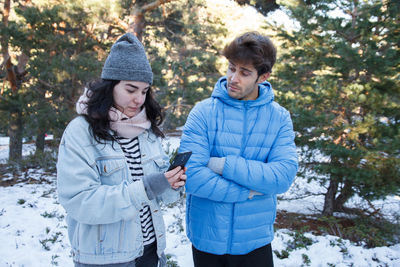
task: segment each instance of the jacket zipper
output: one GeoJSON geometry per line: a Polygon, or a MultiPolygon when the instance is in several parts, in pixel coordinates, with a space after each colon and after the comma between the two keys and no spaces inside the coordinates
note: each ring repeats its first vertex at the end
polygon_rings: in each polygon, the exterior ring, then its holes
{"type": "MultiPolygon", "coordinates": [[[[246,101],[244,104],[243,128],[242,135],[242,141],[240,153],[240,156],[242,156],[245,148],[247,122],[247,112],[248,106],[246,101]]],[[[232,209],[232,218],[230,231],[229,238],[228,247],[229,253],[227,254],[232,254],[232,239],[234,226],[235,208],[236,204],[234,203],[233,202],[232,209]]]]}
{"type": "Polygon", "coordinates": [[[244,114],[243,118],[244,118],[243,126],[242,137],[242,141],[240,153],[240,156],[242,156],[245,148],[245,144],[248,143],[244,141],[246,141],[246,137],[247,121],[247,114],[248,106],[246,101],[244,104],[244,114]]]}

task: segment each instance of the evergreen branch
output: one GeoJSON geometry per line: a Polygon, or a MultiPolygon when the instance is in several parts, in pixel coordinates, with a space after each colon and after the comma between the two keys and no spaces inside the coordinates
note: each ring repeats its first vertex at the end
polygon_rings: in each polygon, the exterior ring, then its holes
{"type": "MultiPolygon", "coordinates": [[[[3,101],[8,104],[11,104],[11,101],[10,101],[1,94],[0,95],[0,100],[3,101]]],[[[2,104],[0,107],[0,111],[1,110],[5,110],[6,111],[10,109],[8,107],[4,108],[1,108],[2,107],[4,106],[2,104]]]]}
{"type": "Polygon", "coordinates": [[[173,108],[179,107],[183,107],[192,108],[193,106],[194,105],[184,104],[171,104],[169,105],[164,107],[163,109],[166,110],[173,108]]]}
{"type": "Polygon", "coordinates": [[[138,9],[139,13],[143,13],[142,14],[152,10],[160,6],[161,5],[168,3],[175,0],[158,0],[151,3],[143,5],[142,7],[138,9]]]}
{"type": "Polygon", "coordinates": [[[38,79],[39,83],[49,88],[53,88],[51,89],[55,88],[55,86],[48,83],[40,79],[38,79]]]}
{"type": "Polygon", "coordinates": [[[324,162],[315,161],[311,162],[304,162],[303,161],[302,166],[307,167],[312,167],[316,165],[331,165],[331,162],[324,162]]]}

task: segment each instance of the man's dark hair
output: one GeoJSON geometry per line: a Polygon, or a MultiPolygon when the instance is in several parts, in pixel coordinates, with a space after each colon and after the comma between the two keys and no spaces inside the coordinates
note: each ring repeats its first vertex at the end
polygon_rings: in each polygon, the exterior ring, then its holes
{"type": "MultiPolygon", "coordinates": [[[[114,103],[113,94],[113,88],[121,81],[117,80],[107,80],[103,79],[89,83],[87,92],[86,93],[89,99],[87,103],[87,114],[83,114],[90,126],[92,132],[96,141],[100,143],[104,143],[104,140],[114,141],[114,136],[110,132],[110,122],[109,111],[114,103]]],[[[151,129],[156,136],[164,137],[163,133],[159,128],[163,120],[163,117],[161,107],[155,99],[151,87],[150,87],[147,93],[144,105],[147,117],[151,123],[151,129]]]]}
{"type": "Polygon", "coordinates": [[[235,63],[248,64],[252,64],[257,71],[258,76],[259,76],[265,73],[270,73],[274,64],[276,60],[276,49],[269,37],[262,35],[257,32],[248,32],[239,36],[233,40],[230,44],[225,47],[223,51],[223,55],[229,60],[235,63]]]}

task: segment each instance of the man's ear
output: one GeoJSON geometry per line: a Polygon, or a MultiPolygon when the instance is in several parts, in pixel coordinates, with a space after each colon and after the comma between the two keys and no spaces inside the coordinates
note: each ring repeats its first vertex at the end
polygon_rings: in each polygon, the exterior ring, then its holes
{"type": "Polygon", "coordinates": [[[259,76],[258,81],[257,79],[257,83],[261,83],[265,81],[269,78],[271,73],[270,72],[266,72],[268,73],[265,73],[259,76]]]}

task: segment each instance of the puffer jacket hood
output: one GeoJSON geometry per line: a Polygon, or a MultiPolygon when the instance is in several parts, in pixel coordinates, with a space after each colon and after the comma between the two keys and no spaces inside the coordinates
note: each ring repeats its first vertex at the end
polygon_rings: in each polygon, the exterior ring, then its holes
{"type": "Polygon", "coordinates": [[[241,108],[246,105],[255,107],[267,104],[274,100],[274,95],[272,87],[270,83],[266,81],[259,84],[259,97],[255,100],[244,100],[246,101],[235,99],[230,97],[227,91],[227,80],[226,76],[221,77],[215,85],[212,95],[212,97],[218,98],[225,103],[229,105],[234,107],[241,108]]]}

